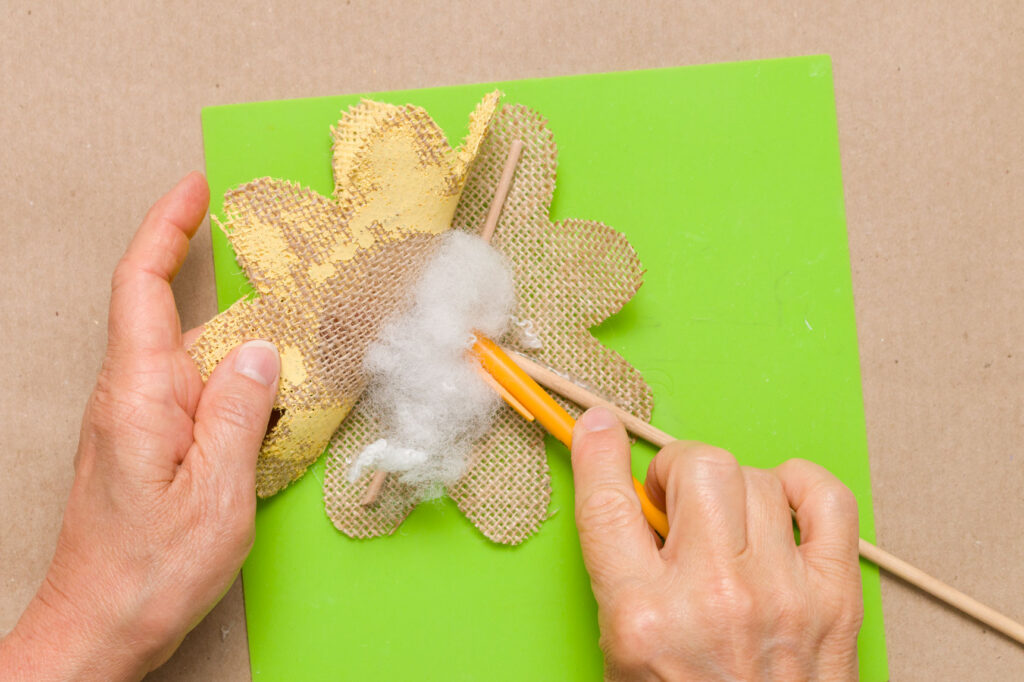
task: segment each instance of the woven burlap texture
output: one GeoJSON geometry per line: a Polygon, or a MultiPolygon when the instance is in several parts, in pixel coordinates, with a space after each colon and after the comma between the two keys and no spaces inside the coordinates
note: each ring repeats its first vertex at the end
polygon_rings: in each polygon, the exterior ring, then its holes
{"type": "Polygon", "coordinates": [[[239,301],[209,322],[189,352],[205,379],[233,347],[250,338],[268,339],[278,347],[282,362],[280,387],[256,469],[256,491],[261,496],[271,496],[299,477],[323,452],[329,440],[366,386],[362,363],[368,344],[377,336],[381,322],[393,313],[437,244],[437,236],[449,228],[470,169],[496,110],[499,92],[486,95],[470,117],[469,132],[460,149],[451,149],[442,131],[422,108],[365,101],[347,111],[332,129],[334,197],[329,198],[293,183],[271,178],[260,178],[225,194],[222,227],[257,296],[239,301]]]}
{"type": "MultiPolygon", "coordinates": [[[[484,221],[512,141],[519,138],[525,146],[492,243],[506,257],[513,270],[517,293],[516,328],[500,342],[558,371],[642,419],[649,420],[652,407],[651,391],[637,370],[615,352],[601,345],[588,330],[619,310],[636,292],[642,281],[642,269],[634,250],[624,236],[602,223],[575,219],[551,222],[549,209],[555,185],[558,152],[551,132],[540,114],[521,105],[505,106],[497,113],[472,167],[453,219],[453,228],[477,233],[484,221]]],[[[468,473],[446,491],[466,516],[489,540],[517,545],[536,532],[549,513],[550,483],[542,430],[536,423],[528,423],[510,408],[502,406],[490,431],[475,444],[468,473]]],[[[330,442],[324,488],[326,512],[336,527],[351,537],[366,538],[393,533],[416,504],[413,492],[389,476],[374,504],[365,507],[359,503],[372,476],[371,472],[350,484],[346,476],[352,461],[361,449],[381,436],[378,421],[364,403],[357,403],[330,442]]]]}

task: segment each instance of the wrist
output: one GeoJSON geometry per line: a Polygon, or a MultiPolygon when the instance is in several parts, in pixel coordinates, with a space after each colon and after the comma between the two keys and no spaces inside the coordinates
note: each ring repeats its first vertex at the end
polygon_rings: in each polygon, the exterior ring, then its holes
{"type": "Polygon", "coordinates": [[[49,679],[118,680],[140,679],[148,669],[146,655],[105,618],[97,614],[87,614],[75,605],[47,578],[10,634],[0,642],[0,679],[44,680],[49,679]]]}

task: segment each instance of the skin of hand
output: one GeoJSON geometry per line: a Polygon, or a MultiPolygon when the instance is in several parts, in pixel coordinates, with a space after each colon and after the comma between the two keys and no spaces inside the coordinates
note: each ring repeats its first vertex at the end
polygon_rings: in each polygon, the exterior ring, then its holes
{"type": "Polygon", "coordinates": [[[857,678],[856,642],[863,611],[858,553],[858,519],[856,501],[849,489],[823,468],[803,460],[790,460],[769,471],[740,466],[730,453],[699,443],[679,442],[668,445],[652,460],[644,486],[653,503],[666,510],[671,528],[663,545],[646,523],[631,481],[629,444],[625,430],[610,411],[594,407],[577,420],[572,449],[576,516],[582,552],[597,603],[608,680],[852,680],[857,678]],[[794,510],[802,543],[795,543],[790,509],[794,510]]]}
{"type": "Polygon", "coordinates": [[[255,463],[276,393],[280,360],[273,344],[252,340],[233,350],[204,384],[185,349],[198,330],[182,335],[170,283],[186,257],[189,241],[204,217],[210,196],[203,176],[193,172],[151,208],[113,274],[106,355],[83,420],[73,482],[54,556],[43,583],[12,632],[0,642],[0,679],[137,679],[164,662],[231,585],[253,542],[255,505],[255,463]]]}

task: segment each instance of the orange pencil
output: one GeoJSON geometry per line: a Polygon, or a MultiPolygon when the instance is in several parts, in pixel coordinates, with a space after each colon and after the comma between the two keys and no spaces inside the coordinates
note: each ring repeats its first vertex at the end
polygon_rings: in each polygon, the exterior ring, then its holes
{"type": "MultiPolygon", "coordinates": [[[[499,347],[487,338],[477,334],[472,349],[486,371],[514,398],[518,405],[513,405],[521,415],[523,407],[550,433],[570,449],[575,420],[556,402],[499,347]]],[[[643,485],[634,476],[633,481],[645,517],[650,525],[664,538],[669,531],[666,513],[655,507],[646,494],[643,485]]]]}

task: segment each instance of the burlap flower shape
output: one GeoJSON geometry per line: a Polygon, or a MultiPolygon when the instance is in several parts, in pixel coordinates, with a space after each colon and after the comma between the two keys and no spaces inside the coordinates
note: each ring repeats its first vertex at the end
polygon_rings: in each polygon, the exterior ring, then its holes
{"type": "MultiPolygon", "coordinates": [[[[483,223],[512,140],[520,139],[526,144],[492,244],[503,253],[513,268],[518,300],[515,329],[500,342],[567,375],[640,418],[649,420],[653,396],[639,372],[615,352],[601,345],[589,331],[628,302],[641,284],[642,269],[636,254],[624,236],[602,223],[575,219],[552,222],[548,215],[555,184],[557,151],[551,132],[539,114],[523,106],[504,106],[495,117],[472,168],[454,216],[453,228],[477,233],[483,223]]],[[[476,443],[468,472],[446,491],[465,515],[488,538],[498,543],[519,544],[536,531],[547,516],[551,490],[542,429],[502,406],[490,431],[476,443]]],[[[351,537],[366,538],[393,533],[418,502],[412,491],[390,476],[373,505],[359,504],[372,473],[349,484],[346,475],[356,454],[380,436],[379,420],[366,403],[358,401],[331,441],[324,484],[326,512],[336,527],[351,537]]]]}
{"type": "Polygon", "coordinates": [[[452,150],[439,127],[422,108],[364,101],[346,112],[332,130],[334,191],[333,200],[291,182],[263,177],[225,194],[223,228],[258,297],[240,300],[210,322],[189,351],[205,379],[231,348],[248,338],[263,338],[276,343],[283,363],[279,393],[257,464],[256,487],[259,496],[272,495],[299,477],[322,454],[330,438],[365,388],[362,360],[368,345],[377,335],[382,320],[390,317],[436,246],[437,236],[449,228],[468,174],[496,110],[499,92],[488,94],[470,116],[469,132],[461,148],[452,150]]]}

